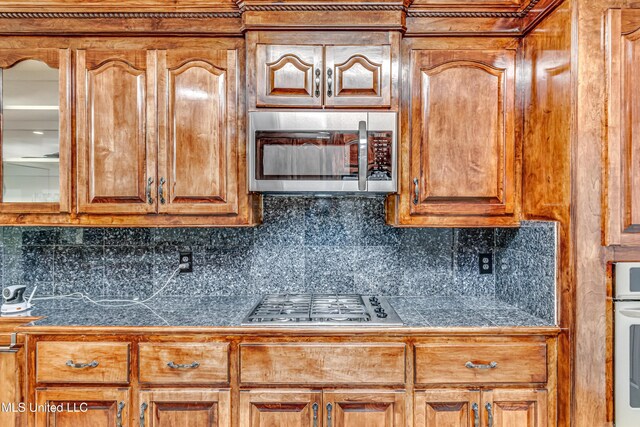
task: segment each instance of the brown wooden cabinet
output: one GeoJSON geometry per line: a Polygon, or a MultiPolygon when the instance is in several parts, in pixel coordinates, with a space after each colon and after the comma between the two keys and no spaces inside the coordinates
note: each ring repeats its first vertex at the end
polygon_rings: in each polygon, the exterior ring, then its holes
{"type": "Polygon", "coordinates": [[[1,154],[0,169],[0,213],[14,214],[31,213],[53,214],[70,212],[71,205],[71,50],[51,48],[0,48],[0,129],[1,154]]]}
{"type": "Polygon", "coordinates": [[[434,226],[480,226],[513,225],[518,223],[517,158],[515,127],[516,120],[515,85],[516,50],[465,49],[447,50],[409,49],[411,68],[406,81],[409,115],[402,127],[404,133],[401,154],[402,179],[399,206],[391,206],[392,215],[391,222],[401,225],[434,226]]]}
{"type": "Polygon", "coordinates": [[[76,58],[77,97],[76,118],[77,140],[77,192],[79,213],[100,213],[119,214],[151,213],[155,211],[157,153],[156,136],[156,52],[144,50],[121,51],[113,50],[78,50],[76,58]]]}
{"type": "Polygon", "coordinates": [[[322,424],[322,395],[321,391],[297,390],[253,390],[240,392],[240,414],[239,425],[246,427],[269,427],[276,426],[299,427],[316,427],[322,424]]]}
{"type": "Polygon", "coordinates": [[[195,214],[210,215],[233,214],[238,213],[238,181],[240,172],[238,168],[238,123],[237,50],[212,50],[202,51],[185,49],[159,52],[159,100],[158,104],[159,140],[157,188],[158,213],[171,214],[195,214]]]}
{"type": "Polygon", "coordinates": [[[605,161],[605,193],[603,212],[604,241],[606,245],[623,245],[636,246],[640,244],[640,87],[640,77],[637,72],[640,61],[640,44],[637,31],[640,27],[640,10],[626,9],[614,9],[609,12],[608,39],[607,47],[608,51],[608,134],[605,161]]]}
{"type": "Polygon", "coordinates": [[[326,426],[339,427],[404,427],[406,422],[405,407],[405,392],[392,392],[376,390],[369,391],[324,391],[323,396],[323,403],[325,414],[326,426]],[[331,422],[328,421],[331,414],[331,422]]]}
{"type": "Polygon", "coordinates": [[[207,50],[177,49],[154,51],[106,51],[80,50],[77,55],[78,119],[78,213],[119,214],[222,215],[237,214],[239,210],[239,159],[238,76],[237,51],[233,49],[207,50]]]}
{"type": "Polygon", "coordinates": [[[129,389],[101,388],[63,388],[45,388],[37,389],[35,393],[36,403],[41,410],[35,411],[35,427],[41,427],[53,426],[60,427],[121,427],[128,424],[130,405],[130,398],[129,389]]]}
{"type": "Polygon", "coordinates": [[[0,324],[0,403],[6,405],[0,412],[0,425],[4,427],[15,427],[22,426],[25,414],[20,411],[19,404],[25,401],[23,396],[22,383],[24,352],[22,343],[17,343],[17,334],[13,333],[5,333],[0,324]]]}
{"type": "Polygon", "coordinates": [[[459,389],[448,389],[446,390],[434,390],[416,391],[414,401],[414,407],[415,427],[514,427],[548,427],[547,396],[547,391],[534,389],[499,389],[482,391],[459,389]]]}
{"type": "Polygon", "coordinates": [[[187,427],[231,427],[230,414],[231,407],[229,390],[214,391],[210,390],[180,389],[175,390],[165,389],[141,391],[139,395],[140,406],[139,427],[172,427],[176,426],[187,427]]]}
{"type": "Polygon", "coordinates": [[[301,391],[281,389],[259,390],[242,391],[240,401],[240,425],[248,427],[286,426],[297,427],[327,426],[336,427],[404,427],[406,422],[405,407],[405,392],[374,390],[301,391]]]}
{"type": "MultiPolygon", "coordinates": [[[[296,39],[309,43],[301,44],[279,44],[283,39],[283,35],[267,36],[255,36],[258,40],[255,49],[255,69],[250,77],[250,85],[255,88],[256,107],[319,108],[392,108],[392,48],[398,42],[395,36],[377,37],[371,39],[363,38],[360,45],[342,45],[340,35],[296,35],[296,39]]],[[[350,40],[357,41],[358,37],[350,36],[350,40]]]]}

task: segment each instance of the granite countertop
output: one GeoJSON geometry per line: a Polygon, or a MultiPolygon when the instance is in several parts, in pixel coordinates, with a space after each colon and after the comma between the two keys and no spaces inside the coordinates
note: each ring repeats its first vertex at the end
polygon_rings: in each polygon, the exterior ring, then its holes
{"type": "MultiPolygon", "coordinates": [[[[123,326],[144,327],[160,326],[191,327],[239,327],[244,318],[255,304],[260,300],[260,296],[210,296],[206,297],[159,297],[143,305],[135,305],[124,307],[104,307],[76,300],[45,300],[35,301],[35,306],[29,314],[41,318],[29,325],[36,326],[113,327],[123,326]]],[[[388,297],[390,303],[405,323],[405,327],[553,327],[553,325],[522,310],[505,303],[488,298],[466,297],[388,297]]]]}

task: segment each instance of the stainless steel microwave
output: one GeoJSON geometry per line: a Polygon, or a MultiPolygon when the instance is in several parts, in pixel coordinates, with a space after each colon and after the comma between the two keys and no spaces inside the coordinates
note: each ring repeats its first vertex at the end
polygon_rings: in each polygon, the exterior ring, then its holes
{"type": "Polygon", "coordinates": [[[392,112],[274,112],[261,111],[249,113],[249,187],[251,191],[298,193],[368,192],[387,193],[397,191],[397,114],[392,112]]]}

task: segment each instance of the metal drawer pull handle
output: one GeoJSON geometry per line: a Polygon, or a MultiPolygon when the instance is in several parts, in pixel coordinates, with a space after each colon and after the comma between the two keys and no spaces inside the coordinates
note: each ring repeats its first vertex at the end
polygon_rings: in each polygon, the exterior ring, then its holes
{"type": "Polygon", "coordinates": [[[488,426],[486,427],[493,427],[493,418],[492,407],[491,403],[487,403],[485,406],[486,409],[488,413],[488,426]]]}
{"type": "Polygon", "coordinates": [[[320,96],[320,81],[321,71],[318,67],[315,72],[315,86],[316,84],[315,96],[318,97],[320,96]]]}
{"type": "Polygon", "coordinates": [[[99,363],[99,362],[95,360],[89,363],[75,363],[71,360],[68,360],[65,365],[75,369],[92,368],[98,367],[99,363]]]}
{"type": "Polygon", "coordinates": [[[332,419],[332,405],[333,404],[329,403],[326,405],[327,411],[327,427],[331,427],[332,419]]]}
{"type": "Polygon", "coordinates": [[[190,364],[177,364],[172,361],[171,361],[167,363],[167,366],[173,369],[194,369],[199,367],[200,363],[196,361],[190,364]]]}
{"type": "Polygon", "coordinates": [[[145,412],[148,406],[146,402],[141,404],[140,413],[140,417],[139,424],[140,422],[140,427],[144,427],[145,425],[145,412]]]}
{"type": "Polygon", "coordinates": [[[318,407],[319,407],[318,403],[314,403],[312,406],[313,412],[313,427],[318,427],[318,407]]]}
{"type": "Polygon", "coordinates": [[[153,204],[153,199],[151,195],[151,187],[154,181],[152,177],[149,177],[147,183],[146,191],[147,201],[149,205],[153,204]]]}
{"type": "Polygon", "coordinates": [[[419,198],[419,183],[418,178],[414,178],[413,180],[414,186],[414,197],[413,202],[416,206],[418,204],[419,198]]]}
{"type": "Polygon", "coordinates": [[[327,70],[327,96],[330,97],[332,96],[332,85],[333,81],[332,76],[333,73],[330,67],[327,70]]]}
{"type": "Polygon", "coordinates": [[[470,369],[494,369],[498,367],[498,363],[494,361],[493,361],[488,364],[476,364],[470,361],[469,361],[465,363],[465,367],[469,368],[470,369]]]}
{"type": "Polygon", "coordinates": [[[473,403],[472,408],[474,415],[474,427],[479,427],[480,420],[479,419],[479,407],[477,403],[473,403]]]}
{"type": "Polygon", "coordinates": [[[118,405],[118,408],[116,416],[116,426],[118,427],[122,427],[122,412],[125,406],[125,403],[121,401],[118,405]]]}
{"type": "Polygon", "coordinates": [[[166,182],[165,178],[163,177],[162,176],[159,182],[158,192],[159,194],[159,199],[161,204],[165,204],[166,201],[164,195],[164,185],[166,182]]]}

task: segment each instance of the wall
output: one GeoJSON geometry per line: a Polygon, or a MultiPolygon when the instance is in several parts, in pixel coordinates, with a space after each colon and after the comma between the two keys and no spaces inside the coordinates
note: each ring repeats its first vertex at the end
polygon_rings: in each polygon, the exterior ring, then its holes
{"type": "Polygon", "coordinates": [[[20,283],[39,286],[39,294],[65,294],[79,290],[91,295],[145,297],[161,287],[178,263],[178,250],[188,249],[194,252],[194,273],[180,275],[163,293],[169,295],[236,295],[281,292],[350,293],[418,296],[447,295],[499,297],[550,322],[554,322],[555,256],[555,223],[527,222],[520,229],[399,229],[384,225],[383,198],[314,198],[265,196],[264,224],[256,228],[193,228],[165,229],[143,228],[3,228],[2,275],[4,285],[20,283]],[[478,253],[495,252],[496,275],[478,274],[478,253]],[[540,301],[533,304],[528,302],[533,295],[540,301]]]}

